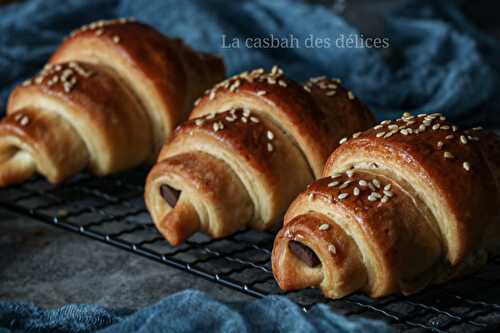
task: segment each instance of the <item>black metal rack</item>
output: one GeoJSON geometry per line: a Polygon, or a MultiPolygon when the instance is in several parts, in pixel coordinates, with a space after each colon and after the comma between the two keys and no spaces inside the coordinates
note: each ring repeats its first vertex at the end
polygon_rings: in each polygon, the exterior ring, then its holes
{"type": "Polygon", "coordinates": [[[472,332],[500,330],[500,258],[493,259],[483,270],[469,277],[431,288],[410,297],[396,295],[374,300],[359,293],[340,300],[329,300],[322,297],[319,291],[313,289],[295,292],[284,292],[279,289],[272,275],[270,257],[274,236],[273,232],[242,231],[224,239],[212,240],[200,234],[193,236],[180,247],[172,248],[154,228],[143,202],[143,184],[146,174],[145,170],[136,170],[104,178],[96,178],[86,174],[78,176],[62,186],[53,187],[39,177],[21,185],[0,190],[0,206],[10,210],[111,245],[202,277],[250,295],[260,297],[270,294],[284,294],[301,306],[306,311],[315,304],[322,303],[329,304],[334,310],[347,316],[380,319],[385,320],[398,331],[472,332]]]}

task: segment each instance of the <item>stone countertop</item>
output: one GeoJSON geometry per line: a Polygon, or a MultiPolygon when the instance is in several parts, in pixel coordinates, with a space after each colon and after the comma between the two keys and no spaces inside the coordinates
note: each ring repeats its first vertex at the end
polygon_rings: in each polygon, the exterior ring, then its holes
{"type": "Polygon", "coordinates": [[[114,308],[139,308],[156,302],[167,295],[190,288],[199,289],[220,300],[233,301],[248,300],[252,297],[187,273],[113,247],[55,227],[14,215],[0,208],[0,300],[29,300],[43,307],[55,307],[70,303],[95,303],[114,308]]]}

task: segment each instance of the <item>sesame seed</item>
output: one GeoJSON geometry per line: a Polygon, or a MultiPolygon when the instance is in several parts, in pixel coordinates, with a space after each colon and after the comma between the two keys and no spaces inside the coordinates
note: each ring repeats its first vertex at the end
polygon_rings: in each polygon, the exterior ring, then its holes
{"type": "Polygon", "coordinates": [[[466,144],[468,143],[467,138],[463,135],[460,136],[460,141],[462,144],[466,144]]]}
{"type": "Polygon", "coordinates": [[[329,244],[328,247],[328,251],[333,254],[336,254],[336,249],[335,245],[331,244],[329,244]]]}
{"type": "Polygon", "coordinates": [[[215,117],[215,113],[211,113],[209,114],[205,117],[207,120],[213,119],[215,117]]]}
{"type": "Polygon", "coordinates": [[[266,133],[266,136],[269,140],[273,140],[274,138],[274,134],[272,132],[268,130],[266,133]]]}
{"type": "Polygon", "coordinates": [[[255,123],[259,123],[260,122],[259,119],[253,116],[251,118],[250,116],[250,121],[254,122],[255,123]]]}
{"type": "Polygon", "coordinates": [[[473,131],[478,131],[483,129],[484,128],[479,126],[477,127],[472,128],[473,131]]]}
{"type": "Polygon", "coordinates": [[[463,162],[463,166],[462,164],[463,168],[467,171],[470,171],[471,167],[470,169],[470,163],[468,162],[463,162]]]}
{"type": "Polygon", "coordinates": [[[358,184],[361,186],[367,186],[368,184],[369,183],[365,180],[361,179],[362,180],[359,180],[358,184]]]}
{"type": "Polygon", "coordinates": [[[350,179],[354,174],[354,171],[352,170],[348,170],[347,169],[346,174],[350,179]]]}
{"type": "Polygon", "coordinates": [[[384,196],[383,196],[381,200],[382,203],[384,203],[388,202],[389,198],[390,197],[384,196]]]}
{"type": "Polygon", "coordinates": [[[348,93],[348,99],[350,100],[354,100],[355,98],[354,94],[350,91],[348,91],[347,95],[348,93]]]}
{"type": "Polygon", "coordinates": [[[241,120],[243,123],[247,123],[248,119],[248,118],[243,116],[241,119],[241,120]]]}
{"type": "Polygon", "coordinates": [[[366,198],[370,201],[375,201],[378,199],[375,197],[371,195],[373,194],[371,194],[366,198]]]}
{"type": "Polygon", "coordinates": [[[357,132],[353,134],[352,137],[353,138],[358,138],[361,134],[361,132],[357,132]]]}
{"type": "Polygon", "coordinates": [[[29,120],[30,121],[28,116],[25,115],[21,117],[20,122],[19,122],[21,126],[27,126],[29,124],[29,120]]]}
{"type": "Polygon", "coordinates": [[[408,112],[404,112],[402,116],[402,117],[407,118],[408,117],[412,117],[412,114],[408,112]]]}
{"type": "Polygon", "coordinates": [[[440,150],[441,150],[444,144],[442,141],[438,141],[437,144],[437,149],[440,150]]]}
{"type": "Polygon", "coordinates": [[[306,86],[304,86],[304,89],[308,92],[310,93],[311,91],[310,87],[306,86]]]}
{"type": "Polygon", "coordinates": [[[199,126],[203,125],[204,121],[204,120],[200,118],[201,119],[196,119],[195,121],[195,125],[198,126],[199,126]]]}
{"type": "Polygon", "coordinates": [[[321,231],[325,231],[329,229],[330,227],[330,225],[328,224],[322,224],[319,226],[319,230],[321,231]]]}
{"type": "Polygon", "coordinates": [[[384,131],[380,132],[379,131],[376,135],[377,138],[379,138],[385,135],[386,132],[384,131]]]}
{"type": "Polygon", "coordinates": [[[383,192],[385,196],[389,197],[389,198],[393,196],[394,195],[393,192],[386,190],[383,191],[383,192]]]}
{"type": "Polygon", "coordinates": [[[339,188],[339,189],[343,189],[349,186],[352,182],[352,180],[348,180],[344,182],[339,188]]]}
{"type": "Polygon", "coordinates": [[[454,125],[452,127],[452,131],[455,132],[458,130],[458,127],[454,125]]]}
{"type": "Polygon", "coordinates": [[[388,129],[393,130],[394,129],[398,129],[398,125],[394,124],[392,124],[388,126],[388,129]]]}
{"type": "Polygon", "coordinates": [[[332,90],[330,91],[328,91],[324,94],[327,96],[332,96],[336,94],[336,91],[332,90]]]}
{"type": "Polygon", "coordinates": [[[338,195],[338,199],[341,200],[342,200],[348,197],[349,195],[349,193],[342,193],[338,195]]]}
{"type": "Polygon", "coordinates": [[[381,186],[380,181],[379,183],[378,179],[374,179],[372,180],[373,186],[374,184],[376,188],[380,188],[381,186]]]}
{"type": "Polygon", "coordinates": [[[449,153],[451,152],[445,151],[443,157],[444,155],[444,158],[448,159],[452,159],[454,158],[453,154],[449,153]]]}
{"type": "Polygon", "coordinates": [[[243,110],[243,116],[245,117],[249,117],[251,113],[250,109],[246,108],[243,110]]]}
{"type": "Polygon", "coordinates": [[[104,30],[102,29],[97,29],[95,33],[97,36],[101,36],[104,32],[104,30]]]}
{"type": "Polygon", "coordinates": [[[376,189],[374,185],[370,182],[368,183],[367,184],[369,188],[372,192],[376,191],[376,189]]]}
{"type": "Polygon", "coordinates": [[[274,146],[270,143],[267,143],[267,150],[268,152],[272,152],[274,150],[274,146]]]}
{"type": "Polygon", "coordinates": [[[380,123],[382,125],[386,125],[391,123],[391,120],[385,120],[380,123]]]}
{"type": "Polygon", "coordinates": [[[255,94],[258,96],[264,96],[266,93],[266,91],[262,90],[260,91],[259,91],[255,94]]]}
{"type": "Polygon", "coordinates": [[[360,192],[359,188],[358,187],[354,187],[353,190],[353,195],[355,196],[359,196],[360,192]]]}
{"type": "Polygon", "coordinates": [[[454,138],[454,135],[451,134],[445,137],[446,140],[450,140],[454,138]]]}
{"type": "Polygon", "coordinates": [[[339,142],[339,144],[342,144],[346,142],[348,138],[346,137],[342,138],[339,142]]]}
{"type": "Polygon", "coordinates": [[[287,87],[287,85],[285,81],[281,80],[280,81],[279,79],[278,84],[283,87],[287,87]]]}
{"type": "Polygon", "coordinates": [[[334,179],[339,177],[343,174],[339,173],[335,173],[329,177],[332,179],[334,179]]]}
{"type": "Polygon", "coordinates": [[[383,126],[382,125],[378,125],[373,128],[376,130],[381,129],[383,126]]]}
{"type": "Polygon", "coordinates": [[[339,185],[340,182],[338,181],[334,181],[330,183],[326,186],[329,187],[334,187],[338,185],[339,185]]]}
{"type": "Polygon", "coordinates": [[[22,86],[27,86],[32,84],[32,80],[28,79],[29,80],[25,80],[22,84],[22,86]]]}
{"type": "Polygon", "coordinates": [[[113,39],[113,43],[118,44],[120,41],[120,37],[118,36],[113,36],[112,41],[113,39]]]}
{"type": "Polygon", "coordinates": [[[384,190],[387,191],[389,191],[391,189],[392,185],[390,184],[388,184],[384,186],[384,190]]]}
{"type": "Polygon", "coordinates": [[[309,193],[308,196],[308,201],[313,201],[314,199],[314,193],[309,193]]]}
{"type": "Polygon", "coordinates": [[[369,195],[371,195],[377,199],[380,199],[382,197],[379,193],[375,192],[373,192],[369,195]]]}
{"type": "Polygon", "coordinates": [[[218,122],[214,122],[212,127],[213,127],[214,132],[217,132],[219,129],[219,124],[218,122]]]}
{"type": "Polygon", "coordinates": [[[440,124],[435,124],[432,126],[432,130],[436,130],[440,128],[440,124]]]}
{"type": "Polygon", "coordinates": [[[450,126],[446,125],[442,126],[439,128],[442,130],[449,130],[450,128],[450,126]]]}
{"type": "Polygon", "coordinates": [[[400,133],[404,135],[408,135],[409,134],[407,129],[402,129],[401,128],[400,133]]]}

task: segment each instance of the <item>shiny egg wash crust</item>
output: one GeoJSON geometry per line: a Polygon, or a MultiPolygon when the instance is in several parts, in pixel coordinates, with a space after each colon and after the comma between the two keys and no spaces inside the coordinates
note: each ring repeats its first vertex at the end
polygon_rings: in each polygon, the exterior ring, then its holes
{"type": "Polygon", "coordinates": [[[370,129],[341,138],[337,149],[327,161],[322,178],[314,182],[293,202],[285,216],[284,225],[276,237],[273,252],[273,272],[281,288],[289,290],[318,286],[327,297],[338,298],[356,291],[362,291],[374,297],[384,296],[397,291],[409,294],[416,292],[429,284],[442,282],[478,269],[486,260],[487,255],[500,252],[497,241],[500,230],[493,221],[500,217],[495,208],[499,203],[500,156],[498,146],[500,139],[494,134],[484,132],[481,127],[463,130],[449,123],[440,113],[412,115],[405,112],[400,119],[383,121],[370,129]],[[453,220],[447,220],[449,231],[435,221],[441,221],[435,207],[430,206],[418,190],[419,184],[416,179],[446,195],[442,200],[446,216],[453,220]],[[409,168],[409,173],[392,175],[392,168],[409,168]],[[398,166],[391,159],[400,161],[398,166]]]}
{"type": "Polygon", "coordinates": [[[193,232],[200,230],[214,237],[222,237],[244,227],[268,229],[282,216],[288,205],[299,192],[318,176],[330,152],[338,145],[338,141],[343,135],[366,129],[374,124],[373,117],[366,107],[336,80],[323,77],[315,78],[302,85],[286,77],[282,69],[275,66],[268,72],[261,68],[241,73],[219,83],[195,101],[190,120],[177,127],[174,135],[164,147],[157,163],[148,177],[145,196],[148,207],[158,228],[172,244],[177,245],[193,232]],[[202,183],[226,184],[233,183],[235,187],[231,197],[225,197],[220,190],[212,189],[207,193],[200,188],[202,183]],[[194,158],[208,169],[214,169],[216,164],[224,165],[224,173],[201,175],[187,161],[194,158]],[[249,207],[254,211],[252,215],[239,216],[237,207],[249,207]],[[224,201],[236,199],[240,202],[228,208],[224,201]],[[184,167],[173,166],[173,158],[178,162],[185,159],[184,167]],[[173,204],[172,197],[179,199],[173,204]]]}

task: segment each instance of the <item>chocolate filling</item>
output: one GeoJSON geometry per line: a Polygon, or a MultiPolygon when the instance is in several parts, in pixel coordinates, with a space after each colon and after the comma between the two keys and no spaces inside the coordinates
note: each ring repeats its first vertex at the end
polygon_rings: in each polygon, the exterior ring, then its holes
{"type": "Polygon", "coordinates": [[[288,246],[291,252],[308,266],[310,267],[314,267],[320,264],[320,261],[316,254],[310,248],[303,244],[299,242],[292,240],[288,242],[288,246]]]}
{"type": "Polygon", "coordinates": [[[167,185],[161,185],[160,190],[161,195],[170,206],[173,207],[175,206],[180,195],[181,191],[179,191],[167,185]]]}

